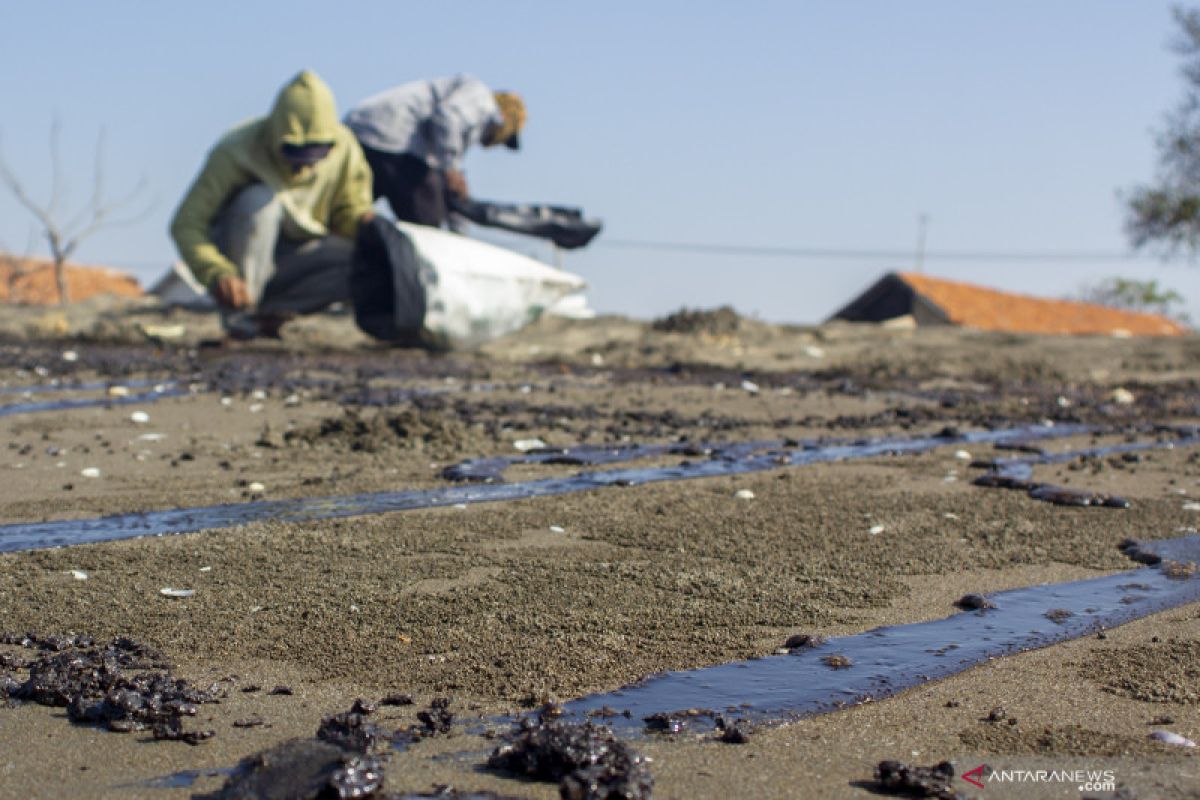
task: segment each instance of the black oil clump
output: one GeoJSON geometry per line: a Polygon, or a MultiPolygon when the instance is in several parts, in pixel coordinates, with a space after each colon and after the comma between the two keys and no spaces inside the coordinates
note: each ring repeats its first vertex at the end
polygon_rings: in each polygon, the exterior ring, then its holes
{"type": "Polygon", "coordinates": [[[375,704],[358,699],[349,710],[326,717],[319,726],[315,739],[294,739],[243,759],[220,789],[203,800],[266,800],[276,798],[298,798],[306,800],[331,800],[335,798],[372,798],[382,789],[384,759],[372,753],[378,745],[395,738],[369,720],[376,709],[375,704]]]}
{"type": "Polygon", "coordinates": [[[559,782],[561,796],[566,800],[648,800],[652,795],[653,779],[644,759],[615,736],[609,728],[591,722],[571,723],[542,714],[538,719],[524,718],[504,737],[506,742],[494,750],[487,762],[489,767],[540,780],[559,782]]]}
{"type": "Polygon", "coordinates": [[[682,732],[686,726],[686,721],[677,716],[662,712],[658,712],[643,719],[647,731],[657,733],[676,734],[682,732]]]}
{"type": "Polygon", "coordinates": [[[742,719],[731,720],[719,716],[716,720],[716,726],[719,732],[717,736],[718,741],[728,744],[744,744],[750,741],[750,725],[747,721],[742,719]]]}
{"type": "Polygon", "coordinates": [[[969,593],[964,595],[953,604],[963,610],[985,610],[995,608],[995,604],[982,595],[975,593],[969,593]]]}
{"type": "Polygon", "coordinates": [[[877,765],[875,773],[875,788],[880,792],[897,796],[924,798],[936,798],[940,800],[965,800],[965,795],[953,789],[952,785],[955,775],[955,770],[952,762],[944,761],[931,767],[911,766],[894,760],[884,760],[877,765]]]}
{"type": "Polygon", "coordinates": [[[184,730],[183,718],[196,716],[200,704],[217,702],[216,689],[201,690],[170,674],[170,664],[160,651],[126,637],[118,637],[101,646],[86,636],[64,637],[4,634],[0,641],[42,651],[38,657],[21,665],[30,672],[27,680],[19,682],[10,677],[0,682],[0,697],[65,708],[71,721],[82,724],[95,724],[114,732],[151,731],[155,738],[198,744],[214,735],[213,731],[184,730]]]}
{"type": "Polygon", "coordinates": [[[650,324],[655,331],[690,334],[727,335],[737,332],[741,326],[741,318],[731,306],[722,306],[717,308],[707,310],[682,308],[664,317],[655,320],[650,324]]]}
{"type": "Polygon", "coordinates": [[[784,643],[783,647],[792,651],[819,647],[826,642],[825,638],[817,634],[800,633],[790,636],[784,643]]]}
{"type": "Polygon", "coordinates": [[[317,732],[317,738],[344,749],[362,753],[366,753],[375,747],[384,734],[377,725],[369,721],[368,716],[375,711],[375,707],[359,699],[354,704],[350,710],[324,718],[317,732]]]}
{"type": "Polygon", "coordinates": [[[264,800],[278,798],[293,798],[297,800],[331,800],[335,798],[366,798],[375,796],[383,782],[381,761],[373,757],[349,751],[324,741],[295,739],[243,759],[221,789],[211,794],[202,796],[199,800],[264,800]]]}
{"type": "Polygon", "coordinates": [[[451,732],[454,716],[453,712],[449,711],[450,698],[435,698],[428,709],[418,712],[417,717],[422,724],[423,728],[421,732],[424,736],[432,736],[440,733],[444,734],[451,732]]]}

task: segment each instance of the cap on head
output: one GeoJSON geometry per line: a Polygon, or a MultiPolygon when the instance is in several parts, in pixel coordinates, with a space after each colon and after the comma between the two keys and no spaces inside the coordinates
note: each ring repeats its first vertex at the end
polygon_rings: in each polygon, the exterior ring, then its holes
{"type": "Polygon", "coordinates": [[[519,135],[525,124],[527,117],[525,104],[519,95],[509,92],[495,92],[494,97],[505,123],[490,137],[492,143],[503,143],[509,148],[515,150],[519,149],[519,135]]]}

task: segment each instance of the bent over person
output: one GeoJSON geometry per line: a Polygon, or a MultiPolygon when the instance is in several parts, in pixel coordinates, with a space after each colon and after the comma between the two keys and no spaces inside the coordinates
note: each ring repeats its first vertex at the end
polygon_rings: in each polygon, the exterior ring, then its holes
{"type": "Polygon", "coordinates": [[[466,151],[473,143],[488,147],[503,144],[511,150],[519,150],[519,135],[527,119],[523,101],[516,93],[492,91],[479,80],[466,74],[451,77],[409,82],[367,98],[348,113],[345,122],[359,140],[374,175],[374,198],[385,197],[399,220],[438,227],[446,223],[453,196],[466,197],[468,191],[461,164],[466,151]]]}
{"type": "Polygon", "coordinates": [[[349,277],[355,237],[360,223],[372,216],[371,175],[362,151],[351,132],[339,122],[332,92],[314,72],[304,70],[282,88],[269,115],[237,125],[219,140],[176,211],[170,229],[183,261],[219,304],[225,328],[232,337],[276,336],[282,323],[296,314],[311,313],[350,298],[349,277]]]}

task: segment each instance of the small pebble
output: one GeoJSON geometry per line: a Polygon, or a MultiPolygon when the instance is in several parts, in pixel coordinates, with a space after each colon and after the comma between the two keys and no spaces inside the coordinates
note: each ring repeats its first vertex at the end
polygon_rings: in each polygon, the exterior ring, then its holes
{"type": "Polygon", "coordinates": [[[741,489],[734,492],[734,497],[738,499],[746,500],[755,499],[755,494],[751,490],[745,489],[741,489]]]}
{"type": "Polygon", "coordinates": [[[1135,395],[1129,390],[1122,387],[1118,387],[1108,394],[1107,398],[1120,405],[1129,405],[1135,402],[1135,395]]]}
{"type": "Polygon", "coordinates": [[[1197,746],[1195,742],[1179,734],[1173,732],[1162,730],[1158,730],[1149,734],[1149,738],[1169,745],[1193,748],[1197,746]]]}
{"type": "Polygon", "coordinates": [[[89,478],[100,478],[101,472],[98,468],[92,467],[88,467],[83,469],[82,469],[80,474],[84,477],[89,478]]]}

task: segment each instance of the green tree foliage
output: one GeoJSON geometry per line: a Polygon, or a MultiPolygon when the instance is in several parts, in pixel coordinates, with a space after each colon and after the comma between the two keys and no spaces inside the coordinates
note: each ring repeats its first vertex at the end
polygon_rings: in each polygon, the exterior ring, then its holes
{"type": "Polygon", "coordinates": [[[1166,255],[1185,253],[1193,256],[1200,253],[1200,10],[1177,7],[1172,11],[1181,33],[1171,48],[1183,58],[1182,74],[1185,80],[1185,94],[1178,107],[1168,115],[1165,129],[1158,134],[1159,175],[1152,185],[1134,187],[1128,199],[1126,231],[1134,247],[1154,246],[1166,255]]]}

